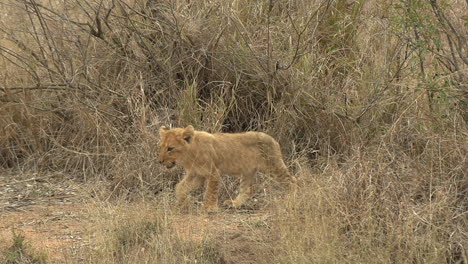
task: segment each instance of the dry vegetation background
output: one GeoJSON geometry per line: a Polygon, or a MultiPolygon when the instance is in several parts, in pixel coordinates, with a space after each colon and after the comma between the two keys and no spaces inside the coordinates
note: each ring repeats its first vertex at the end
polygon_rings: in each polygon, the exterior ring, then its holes
{"type": "MultiPolygon", "coordinates": [[[[271,216],[264,223],[274,238],[263,246],[272,250],[276,263],[467,263],[468,220],[467,138],[468,74],[466,1],[416,0],[231,0],[196,1],[184,0],[69,0],[0,0],[0,169],[13,175],[28,172],[43,174],[57,173],[78,182],[99,184],[99,192],[108,201],[152,199],[146,206],[150,208],[156,203],[171,204],[170,193],[182,170],[167,171],[156,163],[157,129],[163,124],[177,126],[192,124],[199,130],[231,132],[251,130],[266,131],[279,141],[288,164],[301,181],[300,194],[288,210],[280,200],[272,202],[273,197],[257,194],[259,202],[271,216]]],[[[184,262],[213,263],[226,262],[216,251],[216,244],[186,245],[168,231],[167,211],[156,214],[142,214],[142,219],[131,218],[131,207],[110,212],[103,207],[100,216],[103,228],[98,231],[97,247],[89,251],[88,262],[113,263],[177,263],[184,262]],[[138,251],[142,245],[152,250],[138,251]]],[[[223,187],[223,196],[232,195],[234,185],[230,178],[223,187]]]]}

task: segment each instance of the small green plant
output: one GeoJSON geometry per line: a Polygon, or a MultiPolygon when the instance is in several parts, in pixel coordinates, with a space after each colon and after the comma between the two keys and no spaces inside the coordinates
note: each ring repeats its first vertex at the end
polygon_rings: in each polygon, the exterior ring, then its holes
{"type": "Polygon", "coordinates": [[[17,233],[13,229],[12,233],[13,237],[12,245],[3,252],[3,257],[0,258],[4,263],[9,264],[39,264],[46,263],[46,255],[41,253],[36,252],[31,248],[30,244],[26,242],[23,234],[17,233]]]}
{"type": "Polygon", "coordinates": [[[419,81],[415,91],[426,90],[428,108],[433,111],[438,104],[441,108],[440,116],[445,116],[445,109],[454,109],[456,105],[464,102],[460,93],[466,82],[466,77],[460,73],[468,63],[464,57],[463,52],[466,48],[466,41],[461,30],[455,27],[456,17],[448,15],[455,10],[449,1],[407,1],[399,0],[391,4],[394,10],[390,20],[393,33],[399,40],[403,44],[408,48],[407,57],[415,65],[414,72],[418,75],[413,77],[419,81]]]}

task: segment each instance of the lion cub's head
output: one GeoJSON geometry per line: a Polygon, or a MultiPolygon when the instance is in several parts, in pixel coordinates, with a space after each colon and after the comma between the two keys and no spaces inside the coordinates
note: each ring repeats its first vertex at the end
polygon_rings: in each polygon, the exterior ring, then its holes
{"type": "Polygon", "coordinates": [[[177,161],[183,156],[189,143],[190,143],[194,134],[194,127],[190,125],[185,128],[178,128],[170,129],[164,126],[160,127],[160,146],[159,163],[165,166],[169,169],[175,166],[177,161]]]}

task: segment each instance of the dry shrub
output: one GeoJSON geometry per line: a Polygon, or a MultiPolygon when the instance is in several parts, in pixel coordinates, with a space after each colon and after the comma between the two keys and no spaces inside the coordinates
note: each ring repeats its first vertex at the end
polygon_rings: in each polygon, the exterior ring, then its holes
{"type": "MultiPolygon", "coordinates": [[[[104,152],[111,155],[119,152],[118,145],[139,144],[141,109],[148,109],[144,122],[183,125],[190,123],[209,131],[226,131],[265,130],[276,136],[290,158],[297,152],[305,152],[312,160],[318,153],[325,157],[332,154],[345,155],[355,146],[378,141],[385,125],[400,121],[399,116],[407,111],[412,111],[415,99],[422,115],[458,115],[456,95],[463,85],[463,67],[446,68],[447,63],[461,65],[460,57],[450,57],[444,61],[425,60],[423,48],[432,53],[435,40],[427,39],[424,47],[416,46],[400,34],[399,29],[412,26],[406,20],[416,19],[417,14],[401,12],[401,2],[300,1],[292,3],[284,1],[254,3],[246,1],[187,4],[183,1],[146,2],[142,1],[76,2],[49,7],[25,0],[7,6],[19,17],[30,18],[29,23],[5,26],[4,64],[20,73],[21,79],[10,78],[14,86],[25,86],[34,97],[26,107],[58,112],[59,121],[49,114],[44,122],[74,128],[62,133],[74,135],[73,151],[87,153],[104,152]],[[95,119],[85,125],[60,115],[95,119]],[[412,67],[418,60],[429,65],[420,69],[412,67]],[[441,75],[449,75],[440,80],[435,79],[441,75]]],[[[95,163],[90,155],[77,158],[73,167],[93,167],[92,174],[106,174],[106,166],[100,153],[95,163]]],[[[451,49],[442,34],[454,38],[458,31],[446,32],[443,23],[434,34],[442,55],[451,49]]],[[[55,127],[41,145],[46,152],[51,149],[57,133],[55,127]]],[[[8,95],[19,88],[5,86],[5,91],[8,95]]],[[[18,101],[15,93],[6,103],[18,101]]],[[[424,4],[424,14],[434,16],[424,4]]],[[[437,27],[437,17],[428,21],[437,27]]],[[[459,18],[450,16],[448,21],[457,22],[459,18]]],[[[16,159],[14,150],[8,160],[16,159]]],[[[17,141],[16,145],[29,145],[17,141]]]]}

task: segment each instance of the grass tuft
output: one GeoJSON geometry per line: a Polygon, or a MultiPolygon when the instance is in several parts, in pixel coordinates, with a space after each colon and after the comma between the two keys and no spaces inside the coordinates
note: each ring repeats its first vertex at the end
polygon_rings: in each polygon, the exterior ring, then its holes
{"type": "Polygon", "coordinates": [[[25,239],[24,235],[13,230],[12,233],[12,245],[5,249],[0,257],[1,263],[10,264],[43,264],[47,263],[47,256],[40,252],[33,250],[30,245],[25,239]]]}

